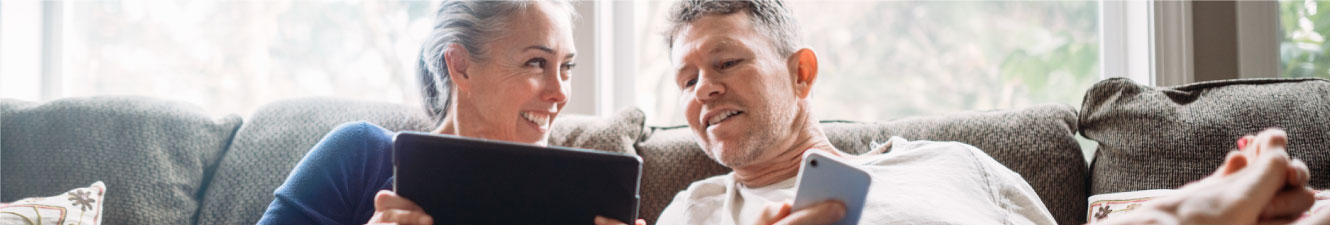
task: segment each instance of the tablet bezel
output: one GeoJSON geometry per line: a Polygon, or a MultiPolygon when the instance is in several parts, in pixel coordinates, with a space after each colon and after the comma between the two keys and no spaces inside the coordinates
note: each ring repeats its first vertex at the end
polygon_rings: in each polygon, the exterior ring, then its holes
{"type": "MultiPolygon", "coordinates": [[[[402,193],[402,163],[413,163],[422,157],[437,157],[444,155],[481,154],[506,159],[510,157],[516,162],[496,162],[478,165],[504,166],[505,170],[515,166],[522,166],[520,161],[531,160],[557,159],[581,163],[603,163],[599,166],[630,170],[635,176],[632,180],[632,201],[630,210],[621,210],[617,207],[607,214],[620,214],[618,215],[600,215],[625,221],[634,221],[638,214],[637,209],[640,205],[642,158],[629,154],[555,146],[546,147],[510,142],[467,138],[458,136],[409,131],[397,133],[393,141],[393,189],[400,195],[409,199],[418,193],[409,193],[413,188],[406,188],[407,193],[402,193]]],[[[481,221],[485,222],[504,223],[524,219],[503,216],[513,216],[511,212],[493,212],[494,220],[462,220],[468,222],[481,221]]],[[[467,217],[462,215],[447,215],[434,222],[439,223],[455,217],[467,217]]],[[[609,204],[626,204],[628,196],[618,199],[609,204]]],[[[451,165],[425,166],[436,167],[433,172],[439,172],[440,168],[447,168],[451,165]]],[[[407,172],[405,178],[415,179],[411,176],[421,176],[407,172]]],[[[423,207],[437,204],[433,203],[417,203],[423,207]]],[[[422,165],[406,165],[405,168],[415,168],[422,165]]],[[[584,220],[589,224],[593,218],[589,216],[584,220]]],[[[532,189],[525,192],[538,192],[540,189],[532,189]]],[[[628,185],[622,182],[608,185],[628,185]]],[[[438,204],[465,204],[467,203],[436,203],[438,204]]],[[[581,164],[567,164],[571,166],[585,166],[581,164]]],[[[612,179],[624,180],[620,175],[612,179]]],[[[587,203],[569,203],[570,206],[587,203]]],[[[548,171],[531,171],[535,174],[548,171]]],[[[408,185],[416,182],[408,179],[408,185]]],[[[424,181],[421,185],[428,183],[437,181],[424,181]]],[[[550,170],[546,164],[543,170],[550,170]]],[[[546,223],[559,221],[540,221],[546,223]]],[[[515,204],[533,204],[528,202],[515,204]]],[[[504,186],[510,189],[515,187],[504,186]]],[[[534,215],[523,215],[530,217],[534,215]]]]}

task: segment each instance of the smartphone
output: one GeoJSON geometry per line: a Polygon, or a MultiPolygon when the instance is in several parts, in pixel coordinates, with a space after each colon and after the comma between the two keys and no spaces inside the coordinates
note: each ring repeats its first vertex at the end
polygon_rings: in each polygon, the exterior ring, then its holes
{"type": "Polygon", "coordinates": [[[797,180],[795,201],[792,206],[792,211],[803,209],[828,200],[838,200],[846,205],[846,213],[844,217],[832,225],[851,225],[858,224],[868,191],[871,179],[867,172],[819,151],[807,151],[804,155],[797,180]]]}

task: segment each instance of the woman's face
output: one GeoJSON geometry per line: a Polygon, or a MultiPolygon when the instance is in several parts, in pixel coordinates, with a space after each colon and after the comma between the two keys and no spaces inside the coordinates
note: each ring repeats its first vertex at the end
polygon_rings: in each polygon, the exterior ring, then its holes
{"type": "Polygon", "coordinates": [[[570,89],[571,70],[576,52],[572,36],[571,14],[563,7],[544,1],[537,1],[510,16],[483,48],[487,60],[471,60],[465,70],[466,77],[452,76],[458,86],[457,135],[489,139],[547,145],[550,124],[566,104],[570,89]]]}

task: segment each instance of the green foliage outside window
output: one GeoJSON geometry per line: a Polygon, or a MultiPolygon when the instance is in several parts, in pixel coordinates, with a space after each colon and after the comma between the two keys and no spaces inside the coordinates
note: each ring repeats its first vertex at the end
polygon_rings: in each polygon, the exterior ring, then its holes
{"type": "Polygon", "coordinates": [[[1330,78],[1330,42],[1326,42],[1326,36],[1330,34],[1330,14],[1330,1],[1322,1],[1307,0],[1303,1],[1280,1],[1281,33],[1280,55],[1283,77],[1311,77],[1330,78]]]}

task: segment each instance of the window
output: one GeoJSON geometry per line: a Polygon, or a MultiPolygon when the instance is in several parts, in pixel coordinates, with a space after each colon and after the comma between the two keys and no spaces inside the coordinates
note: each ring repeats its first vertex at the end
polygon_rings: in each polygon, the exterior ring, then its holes
{"type": "Polygon", "coordinates": [[[1311,77],[1330,78],[1330,43],[1325,40],[1330,33],[1330,14],[1330,2],[1310,0],[1284,0],[1279,2],[1281,30],[1281,41],[1279,46],[1282,77],[1311,77]]]}
{"type": "MultiPolygon", "coordinates": [[[[32,99],[33,94],[23,95],[27,100],[48,100],[64,97],[99,95],[140,95],[179,100],[196,104],[215,114],[248,113],[269,102],[285,98],[311,96],[329,96],[413,104],[419,99],[415,81],[417,54],[433,20],[433,3],[424,1],[65,1],[45,4],[46,20],[39,20],[60,33],[42,36],[49,45],[41,52],[47,54],[45,63],[57,66],[56,71],[41,74],[48,84],[40,86],[50,93],[40,99],[32,99]]],[[[10,77],[39,77],[34,71],[6,72],[7,82],[10,77]]],[[[5,8],[20,4],[6,2],[5,8]]]]}
{"type": "MultiPolygon", "coordinates": [[[[1047,103],[1067,104],[1078,107],[1085,90],[1101,78],[1099,70],[1098,3],[1093,1],[909,1],[799,2],[788,3],[800,24],[804,41],[819,54],[820,77],[813,94],[814,113],[820,119],[838,119],[862,121],[882,121],[902,117],[964,111],[1014,108],[1047,103]]],[[[636,84],[636,103],[647,113],[648,125],[676,125],[685,123],[677,102],[678,90],[674,84],[662,34],[667,25],[665,20],[672,2],[655,1],[639,5],[638,23],[638,55],[636,84]]]]}
{"type": "MultiPolygon", "coordinates": [[[[436,1],[288,1],[164,2],[129,0],[125,1],[4,1],[0,66],[4,96],[37,101],[89,95],[139,95],[180,100],[198,105],[215,114],[247,113],[278,99],[309,96],[330,96],[417,105],[415,76],[417,53],[432,24],[436,1]]],[[[805,43],[818,52],[822,74],[813,95],[814,113],[821,119],[883,121],[903,117],[965,111],[1015,108],[1050,103],[1078,106],[1085,89],[1102,78],[1100,52],[1100,32],[1099,1],[789,1],[790,6],[801,25],[805,43]]],[[[569,114],[606,115],[624,107],[639,107],[647,114],[648,125],[684,125],[662,34],[671,1],[595,1],[574,3],[582,19],[574,26],[580,61],[570,103],[564,110],[569,114]]],[[[1116,55],[1124,59],[1140,58],[1130,53],[1116,55]]],[[[1137,39],[1119,38],[1125,43],[1136,43],[1137,39]]],[[[1145,29],[1127,24],[1124,29],[1145,29]]]]}
{"type": "MultiPolygon", "coordinates": [[[[128,0],[122,1],[1,1],[0,48],[4,50],[0,58],[0,97],[42,101],[68,97],[100,95],[138,95],[177,100],[195,104],[216,115],[250,113],[265,104],[282,99],[313,96],[325,96],[418,105],[417,55],[434,22],[438,1],[400,0],[301,1],[297,0],[258,1],[194,1],[170,2],[128,0]]],[[[581,16],[574,26],[575,41],[582,51],[575,74],[589,74],[573,81],[573,99],[564,110],[570,114],[595,114],[596,62],[592,5],[575,1],[574,8],[581,16]]]]}

